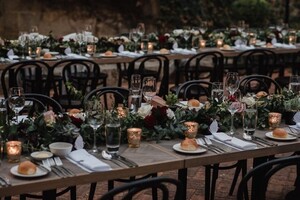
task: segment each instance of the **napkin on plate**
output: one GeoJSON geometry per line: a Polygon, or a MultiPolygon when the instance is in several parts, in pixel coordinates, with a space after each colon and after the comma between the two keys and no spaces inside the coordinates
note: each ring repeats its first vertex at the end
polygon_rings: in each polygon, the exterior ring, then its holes
{"type": "Polygon", "coordinates": [[[173,53],[184,54],[188,55],[189,54],[196,54],[197,53],[195,49],[191,49],[191,50],[179,48],[174,48],[174,49],[170,51],[173,53]]]}
{"type": "Polygon", "coordinates": [[[123,51],[119,53],[118,54],[118,55],[123,56],[132,57],[133,58],[138,57],[144,55],[144,53],[138,53],[127,51],[123,51]]]}
{"type": "Polygon", "coordinates": [[[236,51],[237,50],[243,51],[248,50],[255,49],[255,47],[251,45],[249,46],[245,45],[241,44],[243,45],[237,45],[233,47],[236,51]]]}
{"type": "Polygon", "coordinates": [[[90,154],[84,149],[80,149],[78,150],[73,151],[66,157],[68,158],[72,161],[73,161],[80,166],[82,166],[92,171],[106,171],[111,170],[111,167],[107,164],[101,161],[94,156],[90,154]]]}
{"type": "Polygon", "coordinates": [[[232,146],[236,147],[240,149],[247,150],[254,149],[258,146],[255,144],[250,142],[244,141],[235,137],[232,137],[228,135],[227,134],[222,132],[217,132],[219,133],[212,133],[212,134],[215,139],[225,143],[232,146]]]}

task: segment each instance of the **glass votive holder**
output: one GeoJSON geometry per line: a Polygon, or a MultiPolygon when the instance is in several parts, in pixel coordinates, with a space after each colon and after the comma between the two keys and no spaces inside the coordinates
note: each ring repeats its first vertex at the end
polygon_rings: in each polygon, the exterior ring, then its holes
{"type": "Polygon", "coordinates": [[[41,54],[42,49],[40,48],[42,47],[37,47],[36,49],[36,53],[37,59],[39,59],[41,54]]]}
{"type": "Polygon", "coordinates": [[[87,47],[87,52],[90,56],[91,55],[95,54],[96,50],[96,45],[92,44],[88,44],[87,47]]]}
{"type": "Polygon", "coordinates": [[[201,48],[205,48],[206,46],[206,40],[200,40],[199,43],[199,47],[201,48]]]}
{"type": "Polygon", "coordinates": [[[128,146],[131,148],[138,148],[140,145],[142,130],[141,128],[128,128],[127,131],[128,146]]]}
{"type": "Polygon", "coordinates": [[[274,129],[280,126],[282,115],[281,113],[274,112],[270,112],[268,116],[268,120],[270,129],[274,129]]]}
{"type": "Polygon", "coordinates": [[[188,122],[184,122],[184,126],[185,125],[187,129],[184,134],[186,134],[184,135],[188,138],[195,138],[198,132],[198,130],[199,124],[196,122],[190,121],[186,121],[188,122]]]}
{"type": "Polygon", "coordinates": [[[148,42],[147,47],[148,53],[153,53],[154,46],[152,42],[148,42]]]}
{"type": "Polygon", "coordinates": [[[22,148],[22,143],[19,141],[10,141],[6,142],[6,150],[8,162],[13,163],[19,162],[20,160],[22,148]]]}
{"type": "Polygon", "coordinates": [[[217,48],[221,48],[223,45],[223,39],[218,39],[216,40],[217,48]]]}

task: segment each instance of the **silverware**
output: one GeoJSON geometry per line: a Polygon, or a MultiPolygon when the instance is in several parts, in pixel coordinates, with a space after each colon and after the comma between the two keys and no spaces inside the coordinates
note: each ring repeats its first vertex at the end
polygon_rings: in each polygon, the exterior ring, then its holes
{"type": "Polygon", "coordinates": [[[119,158],[126,162],[131,163],[133,167],[138,167],[138,164],[131,160],[123,156],[119,155],[117,155],[119,158]]]}
{"type": "Polygon", "coordinates": [[[71,170],[63,166],[63,164],[60,158],[58,157],[54,157],[54,159],[56,166],[60,168],[70,175],[71,176],[76,176],[76,174],[71,170]]]}
{"type": "Polygon", "coordinates": [[[0,176],[0,185],[4,187],[12,186],[11,185],[9,178],[0,176]]]}
{"type": "Polygon", "coordinates": [[[50,167],[36,161],[35,160],[28,157],[26,157],[24,158],[30,161],[36,165],[37,165],[38,168],[45,172],[51,172],[51,168],[50,167]]]}
{"type": "Polygon", "coordinates": [[[224,153],[222,152],[221,152],[218,150],[214,148],[212,148],[207,145],[206,144],[203,138],[197,138],[196,141],[198,145],[204,148],[217,154],[224,153]]]}
{"type": "Polygon", "coordinates": [[[102,157],[106,160],[108,160],[112,162],[120,167],[123,167],[123,165],[122,165],[117,161],[111,158],[113,157],[104,150],[102,152],[102,157]]]}
{"type": "Polygon", "coordinates": [[[206,137],[203,138],[203,139],[205,143],[209,146],[218,150],[222,153],[225,153],[226,151],[220,147],[213,144],[212,143],[210,139],[206,137]]]}
{"type": "Polygon", "coordinates": [[[51,158],[47,158],[49,159],[42,160],[43,164],[44,165],[50,167],[53,172],[58,176],[62,178],[68,177],[71,176],[59,168],[58,169],[53,159],[51,158]]]}
{"type": "Polygon", "coordinates": [[[278,144],[276,144],[267,140],[256,136],[252,136],[253,139],[260,142],[265,144],[269,146],[278,146],[278,144]]]}

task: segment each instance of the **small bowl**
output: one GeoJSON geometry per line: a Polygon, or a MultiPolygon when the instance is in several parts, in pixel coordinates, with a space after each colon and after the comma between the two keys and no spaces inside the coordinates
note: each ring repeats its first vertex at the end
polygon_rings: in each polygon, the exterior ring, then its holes
{"type": "Polygon", "coordinates": [[[64,157],[68,155],[71,151],[73,147],[74,146],[70,143],[62,142],[54,142],[56,143],[51,143],[49,146],[51,152],[55,155],[60,157],[64,157]]]}
{"type": "Polygon", "coordinates": [[[53,153],[46,151],[37,151],[39,152],[35,152],[31,153],[31,157],[35,159],[36,160],[43,160],[49,158],[51,158],[53,155],[53,153]]]}

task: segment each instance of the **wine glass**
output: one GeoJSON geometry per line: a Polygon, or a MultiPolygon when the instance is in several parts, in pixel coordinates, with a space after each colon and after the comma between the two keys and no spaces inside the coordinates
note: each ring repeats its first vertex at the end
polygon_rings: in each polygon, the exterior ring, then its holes
{"type": "Polygon", "coordinates": [[[191,31],[189,30],[184,30],[183,33],[183,37],[185,41],[185,45],[186,43],[185,48],[186,50],[188,47],[188,41],[191,35],[191,31]]]}
{"type": "Polygon", "coordinates": [[[134,41],[134,50],[136,53],[137,47],[137,43],[139,40],[140,36],[137,29],[133,28],[135,29],[131,29],[130,32],[130,39],[134,41]]]}
{"type": "Polygon", "coordinates": [[[138,23],[137,27],[137,31],[140,36],[140,38],[144,38],[143,37],[145,33],[145,27],[144,23],[138,23]]]}
{"type": "Polygon", "coordinates": [[[24,55],[25,49],[25,47],[27,39],[27,33],[25,32],[20,32],[19,36],[18,40],[19,38],[19,42],[22,48],[22,59],[25,59],[25,53],[24,55]]]}
{"type": "Polygon", "coordinates": [[[233,95],[237,90],[239,86],[239,77],[237,72],[228,72],[226,75],[225,83],[225,87],[227,91],[228,91],[230,95],[233,95]]]}
{"type": "Polygon", "coordinates": [[[156,94],[156,78],[154,77],[144,77],[143,80],[142,88],[143,94],[145,98],[147,103],[150,103],[152,99],[156,94]]]}
{"type": "Polygon", "coordinates": [[[77,33],[76,35],[76,39],[79,45],[79,54],[82,55],[81,49],[82,47],[82,45],[84,41],[84,37],[83,33],[77,33]]]}
{"type": "Polygon", "coordinates": [[[90,100],[86,102],[85,106],[86,118],[87,122],[93,129],[93,146],[91,150],[90,149],[90,153],[95,154],[99,153],[98,146],[97,148],[96,141],[96,130],[102,126],[104,122],[104,110],[100,100],[96,99],[92,100],[90,100]]]}
{"type": "Polygon", "coordinates": [[[207,22],[205,21],[203,22],[202,23],[199,29],[200,32],[203,36],[205,34],[208,28],[207,26],[207,22]]]}
{"type": "Polygon", "coordinates": [[[234,133],[234,114],[239,111],[242,111],[243,109],[243,105],[241,101],[241,95],[239,90],[231,95],[227,96],[224,100],[225,103],[228,111],[230,112],[231,116],[231,123],[230,130],[228,134],[231,135],[235,134],[234,133]]]}
{"type": "Polygon", "coordinates": [[[9,100],[9,106],[11,109],[15,114],[15,122],[18,123],[18,118],[20,111],[24,108],[25,104],[25,101],[24,92],[23,88],[19,87],[11,87],[9,91],[9,97],[8,102],[9,100]]]}

